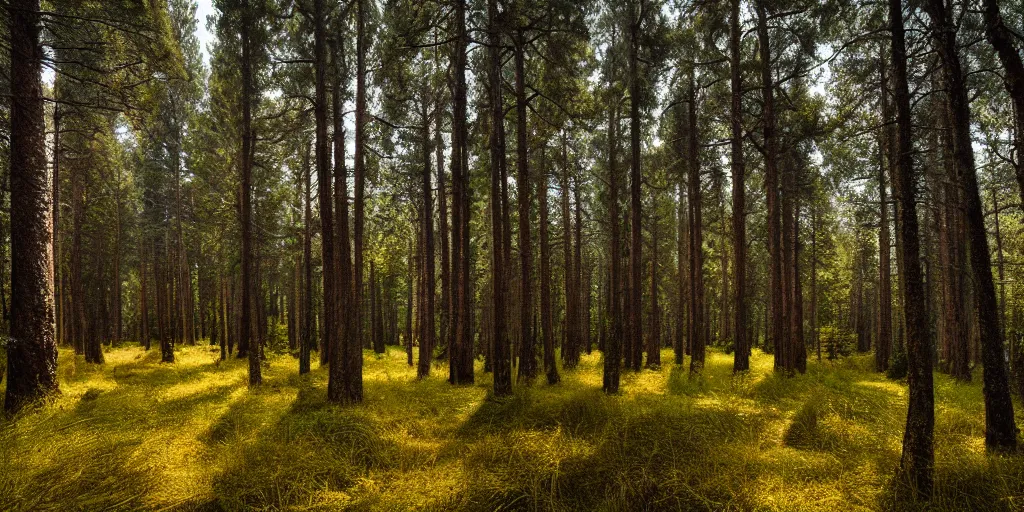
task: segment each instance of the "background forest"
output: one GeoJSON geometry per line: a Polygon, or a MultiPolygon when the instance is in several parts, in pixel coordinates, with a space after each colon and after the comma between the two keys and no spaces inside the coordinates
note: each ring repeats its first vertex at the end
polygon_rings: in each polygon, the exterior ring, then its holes
{"type": "Polygon", "coordinates": [[[1024,504],[1024,461],[1017,452],[1024,382],[1024,177],[1024,3],[993,0],[629,0],[213,0],[206,20],[193,0],[6,0],[0,61],[0,331],[4,333],[7,418],[0,421],[0,509],[303,508],[434,509],[1020,509],[1024,504]],[[23,407],[52,393],[48,406],[23,407]]]}

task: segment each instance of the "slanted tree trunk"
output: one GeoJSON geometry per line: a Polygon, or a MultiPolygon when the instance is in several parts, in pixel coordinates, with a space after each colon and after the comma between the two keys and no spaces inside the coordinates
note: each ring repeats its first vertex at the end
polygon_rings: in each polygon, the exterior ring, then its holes
{"type": "Polygon", "coordinates": [[[976,174],[970,129],[970,106],[959,56],[957,52],[956,29],[949,16],[944,0],[930,0],[923,5],[931,18],[933,36],[943,69],[943,76],[949,110],[952,150],[958,177],[963,185],[966,224],[969,242],[969,250],[978,325],[981,342],[986,419],[986,448],[995,451],[1009,451],[1017,449],[1017,435],[1004,355],[1004,345],[991,269],[991,260],[976,174]]]}
{"type": "Polygon", "coordinates": [[[919,255],[919,238],[913,163],[912,115],[907,75],[907,60],[902,0],[889,0],[889,19],[891,31],[892,82],[897,128],[894,174],[897,178],[897,185],[893,191],[897,204],[898,227],[897,238],[900,242],[901,254],[899,259],[904,276],[901,291],[904,297],[903,304],[907,327],[908,376],[909,398],[907,418],[903,440],[900,467],[904,477],[919,496],[927,499],[931,496],[934,468],[933,433],[934,429],[934,400],[931,349],[928,336],[924,306],[924,291],[919,255]]]}
{"type": "Polygon", "coordinates": [[[998,0],[982,0],[986,36],[996,53],[1002,65],[1004,73],[1004,83],[1013,104],[1015,128],[1015,144],[1017,159],[1015,171],[1021,197],[1024,204],[1024,62],[1014,42],[1014,35],[1004,22],[1000,10],[998,0]]]}

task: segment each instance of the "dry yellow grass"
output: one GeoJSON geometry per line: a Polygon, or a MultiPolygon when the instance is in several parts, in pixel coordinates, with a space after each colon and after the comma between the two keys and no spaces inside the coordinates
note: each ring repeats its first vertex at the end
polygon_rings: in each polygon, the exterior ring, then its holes
{"type": "Polygon", "coordinates": [[[906,396],[905,386],[870,371],[870,356],[856,356],[836,362],[811,363],[809,374],[788,379],[771,373],[771,357],[757,352],[749,375],[731,375],[731,356],[712,350],[703,378],[690,379],[684,370],[667,366],[658,371],[624,372],[621,396],[607,397],[600,392],[600,355],[585,356],[578,370],[563,373],[562,385],[517,386],[515,396],[498,401],[489,397],[490,377],[478,371],[476,386],[452,387],[445,380],[446,368],[435,366],[435,375],[421,382],[396,349],[383,356],[366,353],[365,405],[338,408],[325,402],[326,370],[299,378],[295,359],[286,355],[271,357],[261,390],[247,390],[245,361],[217,362],[219,352],[206,346],[181,348],[173,365],[159,364],[158,354],[131,347],[109,350],[103,367],[87,365],[63,350],[60,356],[61,396],[41,407],[0,423],[0,510],[280,509],[295,510],[628,510],[862,510],[926,508],[938,510],[1019,510],[1024,508],[1024,457],[985,455],[983,444],[984,418],[980,384],[959,384],[937,376],[936,494],[932,504],[912,505],[899,500],[899,485],[891,478],[898,463],[906,396]]]}

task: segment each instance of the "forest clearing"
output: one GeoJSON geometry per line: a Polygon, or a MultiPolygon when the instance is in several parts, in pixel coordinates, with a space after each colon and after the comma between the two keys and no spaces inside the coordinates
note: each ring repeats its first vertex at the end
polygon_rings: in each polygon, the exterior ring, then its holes
{"type": "MultiPolygon", "coordinates": [[[[732,356],[712,350],[703,376],[692,379],[675,367],[623,376],[624,394],[606,397],[601,391],[600,355],[584,355],[577,369],[564,373],[560,385],[520,388],[510,397],[495,399],[486,378],[471,386],[450,387],[440,375],[419,381],[398,346],[379,356],[367,352],[364,376],[367,398],[359,408],[330,405],[322,392],[326,368],[301,377],[294,372],[294,359],[286,355],[268,358],[260,391],[246,391],[246,362],[233,358],[220,362],[217,348],[184,347],[173,368],[159,363],[158,354],[134,347],[109,350],[103,367],[74,361],[69,351],[61,351],[61,394],[49,405],[0,424],[0,510],[243,510],[678,510],[915,510],[893,492],[907,397],[906,386],[872,372],[870,355],[809,363],[807,374],[790,379],[773,373],[770,357],[755,350],[749,375],[732,376],[732,356]]],[[[939,376],[936,381],[936,490],[929,510],[1019,510],[1024,502],[1024,458],[985,455],[981,385],[939,376]]]]}

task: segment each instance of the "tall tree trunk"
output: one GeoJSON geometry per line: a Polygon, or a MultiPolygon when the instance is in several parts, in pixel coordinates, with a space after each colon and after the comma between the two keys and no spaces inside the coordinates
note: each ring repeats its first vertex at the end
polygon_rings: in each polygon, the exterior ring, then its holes
{"type": "MultiPolygon", "coordinates": [[[[64,331],[64,320],[65,310],[63,306],[63,300],[64,290],[61,269],[62,256],[61,251],[59,226],[60,212],[60,193],[61,145],[60,140],[63,114],[59,104],[54,104],[53,130],[52,193],[52,262],[52,282],[54,283],[55,343],[59,345],[67,342],[66,335],[64,331]]],[[[3,320],[9,320],[6,299],[3,300],[3,320]]],[[[58,97],[58,88],[55,80],[53,96],[58,97]]],[[[10,176],[8,173],[4,178],[6,184],[10,176]]],[[[0,368],[0,377],[5,369],[0,368]]],[[[4,297],[1,289],[0,291],[0,297],[4,297]]]]}
{"type": "MultiPolygon", "coordinates": [[[[608,394],[615,394],[619,391],[623,333],[622,325],[621,268],[621,255],[619,197],[619,179],[617,165],[617,143],[618,105],[613,98],[613,103],[609,111],[608,136],[609,151],[608,162],[610,245],[609,249],[610,265],[610,301],[611,331],[605,342],[603,373],[603,391],[608,394]]],[[[546,249],[546,179],[544,181],[541,211],[544,216],[541,221],[542,237],[542,250],[546,249]]],[[[550,274],[545,278],[542,271],[542,281],[546,283],[550,282],[550,274]]],[[[545,338],[545,357],[547,358],[548,338],[545,338]]],[[[613,31],[613,44],[616,37],[613,31]]],[[[545,337],[548,331],[545,326],[545,337]]],[[[543,291],[548,286],[542,286],[543,291]]],[[[610,88],[614,85],[609,83],[610,88]]]]}
{"type": "Polygon", "coordinates": [[[410,367],[414,365],[413,356],[413,325],[414,284],[417,274],[415,270],[415,257],[413,247],[413,243],[410,239],[410,244],[408,258],[408,288],[406,314],[406,321],[404,339],[407,358],[407,363],[410,367]]]}
{"type": "Polygon", "coordinates": [[[944,83],[949,110],[953,155],[957,171],[964,188],[965,215],[969,240],[970,262],[973,278],[978,325],[982,344],[983,375],[986,416],[986,448],[995,451],[1012,451],[1017,447],[1016,429],[1004,354],[1004,345],[991,269],[991,260],[975,168],[970,129],[970,105],[956,44],[956,29],[949,17],[944,0],[929,0],[924,7],[931,19],[935,47],[942,63],[944,83]]]}
{"type": "Polygon", "coordinates": [[[44,396],[59,391],[56,376],[57,349],[54,337],[53,273],[51,199],[47,185],[47,171],[43,95],[41,79],[43,52],[40,42],[41,21],[39,0],[12,0],[9,5],[11,122],[10,142],[11,232],[12,258],[10,339],[15,341],[7,344],[7,385],[4,406],[5,411],[11,413],[44,396]]]}
{"type": "MultiPolygon", "coordinates": [[[[560,380],[555,354],[554,332],[551,293],[551,251],[549,243],[548,194],[548,180],[547,169],[541,165],[536,181],[539,211],[540,277],[541,282],[540,291],[541,322],[544,352],[544,367],[549,384],[557,384],[560,380]]],[[[542,163],[544,151],[542,147],[542,163]]]]}
{"type": "Polygon", "coordinates": [[[762,84],[764,145],[765,155],[765,176],[769,263],[768,290],[771,316],[769,320],[769,330],[768,335],[774,344],[774,366],[777,370],[784,367],[783,330],[785,314],[783,302],[782,253],[780,232],[781,216],[779,201],[779,177],[777,165],[778,156],[776,134],[776,121],[770,43],[767,17],[766,0],[757,0],[756,5],[758,22],[757,26],[762,84]]]}
{"type": "Polygon", "coordinates": [[[310,373],[310,355],[312,343],[312,327],[313,315],[311,298],[313,294],[312,236],[312,196],[310,151],[308,143],[305,143],[303,178],[304,185],[303,210],[304,219],[302,263],[303,269],[302,279],[304,300],[302,302],[301,327],[301,333],[299,337],[299,375],[310,373]]]}
{"type": "Polygon", "coordinates": [[[350,311],[350,324],[347,328],[344,342],[339,345],[344,347],[344,364],[343,376],[345,380],[343,401],[350,403],[360,403],[363,399],[362,366],[363,361],[362,308],[365,210],[365,192],[366,172],[365,168],[366,82],[366,0],[356,0],[357,31],[356,35],[357,57],[354,168],[354,252],[353,261],[354,265],[351,302],[346,306],[350,311]]]}
{"type": "MultiPolygon", "coordinates": [[[[1001,332],[1005,339],[1006,333],[1006,298],[1004,264],[1003,242],[1000,221],[1000,206],[996,189],[992,188],[991,193],[993,206],[994,228],[994,232],[996,243],[996,263],[999,285],[999,308],[998,313],[1001,332]]],[[[1011,340],[1009,344],[1010,379],[1014,376],[1013,367],[1016,356],[1015,342],[1011,340]]]]}
{"type": "Polygon", "coordinates": [[[506,216],[503,212],[503,206],[507,200],[505,196],[505,184],[501,183],[505,173],[505,153],[504,108],[502,97],[500,34],[498,6],[497,0],[489,0],[488,7],[489,55],[489,87],[491,111],[489,144],[490,148],[491,182],[492,258],[492,300],[494,393],[496,397],[511,394],[511,363],[505,323],[506,314],[505,305],[507,279],[505,265],[506,216]]]}
{"type": "Polygon", "coordinates": [[[576,336],[576,340],[572,350],[572,357],[574,365],[578,365],[584,342],[584,337],[582,275],[582,205],[580,195],[579,174],[573,173],[572,185],[574,208],[574,240],[573,263],[573,292],[572,296],[575,313],[570,319],[573,323],[576,336]]]}
{"type": "MultiPolygon", "coordinates": [[[[343,113],[344,107],[342,92],[344,85],[344,77],[340,69],[335,69],[332,96],[333,147],[334,159],[334,194],[336,219],[334,244],[335,274],[334,297],[335,319],[338,331],[335,346],[341,346],[348,343],[354,322],[353,300],[352,252],[349,217],[348,174],[345,166],[346,156],[346,142],[343,113]]],[[[344,60],[344,45],[335,41],[339,62],[344,60]]]]}
{"type": "Polygon", "coordinates": [[[729,64],[730,86],[729,123],[731,130],[732,186],[732,244],[733,304],[732,327],[733,345],[735,352],[732,364],[732,372],[745,372],[751,369],[751,341],[746,335],[746,315],[749,311],[746,307],[746,178],[743,160],[743,81],[740,67],[743,63],[740,59],[740,36],[743,29],[739,24],[739,0],[732,0],[730,4],[729,17],[729,64]]]}
{"type": "Polygon", "coordinates": [[[452,156],[451,157],[453,188],[453,245],[452,249],[454,294],[453,323],[455,327],[450,344],[450,372],[449,381],[453,384],[470,384],[474,382],[472,323],[471,313],[469,236],[470,194],[468,175],[467,85],[466,79],[468,35],[466,25],[466,0],[455,0],[454,25],[456,30],[453,52],[454,63],[452,156]]]}
{"type": "Polygon", "coordinates": [[[650,322],[650,331],[647,342],[647,356],[646,367],[652,369],[659,369],[661,364],[660,356],[661,342],[659,296],[658,268],[659,264],[658,249],[658,220],[656,216],[651,216],[651,244],[652,248],[651,265],[651,282],[650,291],[651,299],[650,322]]]}
{"type": "Polygon", "coordinates": [[[423,230],[423,265],[424,287],[422,293],[423,303],[423,335],[420,340],[419,360],[417,375],[421,379],[429,376],[432,360],[435,332],[435,322],[434,307],[436,288],[435,284],[433,206],[431,177],[432,167],[430,145],[430,118],[424,106],[423,117],[423,155],[422,190],[423,210],[422,214],[423,230]]]}
{"type": "Polygon", "coordinates": [[[642,343],[641,318],[642,241],[641,156],[640,93],[640,79],[638,72],[640,30],[645,12],[644,0],[637,0],[638,12],[634,12],[631,4],[629,59],[628,64],[629,79],[631,156],[630,165],[630,199],[631,231],[629,305],[629,345],[633,359],[633,370],[639,370],[642,343]]]}
{"type": "Polygon", "coordinates": [[[879,163],[878,175],[879,197],[879,287],[878,295],[879,305],[878,329],[875,356],[875,368],[879,373],[888,370],[892,344],[891,277],[890,257],[891,253],[888,209],[887,182],[885,170],[887,166],[887,126],[890,116],[890,111],[886,86],[888,82],[886,76],[887,66],[884,56],[880,59],[881,85],[880,98],[883,126],[879,131],[879,141],[878,145],[879,163]]]}
{"type": "Polygon", "coordinates": [[[817,360],[821,362],[821,347],[818,329],[817,283],[817,205],[816,201],[812,201],[811,210],[811,253],[810,257],[811,261],[810,278],[811,298],[810,302],[811,328],[812,343],[815,348],[817,360]]]}
{"type": "Polygon", "coordinates": [[[689,226],[689,318],[688,336],[692,345],[690,370],[691,374],[700,373],[703,369],[705,358],[705,326],[703,248],[702,198],[700,172],[698,126],[696,96],[695,70],[691,67],[687,103],[687,151],[689,226]]]}
{"type": "Polygon", "coordinates": [[[146,351],[150,350],[151,330],[149,320],[148,285],[148,274],[146,253],[146,244],[142,243],[139,250],[140,260],[139,264],[140,284],[140,319],[141,323],[140,342],[146,351]]]}
{"type": "MultiPolygon", "coordinates": [[[[687,223],[689,222],[686,202],[684,198],[687,179],[684,165],[677,184],[677,247],[677,300],[676,321],[677,325],[674,349],[674,362],[676,366],[683,366],[686,351],[688,324],[688,311],[689,283],[688,274],[689,270],[688,251],[689,244],[687,223]]],[[[686,161],[685,144],[680,136],[677,136],[679,149],[677,153],[682,162],[686,161]]],[[[683,117],[680,115],[680,128],[683,117]]]]}
{"type": "Polygon", "coordinates": [[[241,294],[241,322],[240,343],[248,348],[248,370],[250,387],[259,386],[262,382],[259,347],[253,335],[254,327],[251,317],[253,306],[253,294],[255,281],[252,266],[253,251],[252,234],[252,172],[255,138],[252,123],[252,107],[255,100],[253,88],[250,35],[253,22],[253,15],[249,0],[243,0],[242,9],[241,42],[242,48],[241,63],[242,89],[242,147],[241,170],[241,229],[242,233],[241,258],[242,287],[241,294]]]}
{"type": "Polygon", "coordinates": [[[578,337],[577,333],[578,319],[576,304],[575,274],[573,251],[573,238],[571,226],[570,199],[572,193],[569,176],[566,133],[562,133],[562,152],[560,182],[560,191],[563,239],[563,272],[564,280],[563,285],[565,305],[564,312],[564,342],[562,346],[562,357],[563,369],[574,369],[578,362],[578,337]]]}
{"type": "Polygon", "coordinates": [[[443,109],[438,106],[435,118],[435,156],[437,167],[439,230],[441,251],[441,325],[439,343],[443,344],[441,352],[443,355],[448,349],[452,328],[452,294],[450,245],[447,194],[444,165],[444,151],[442,131],[442,123],[443,109]]]}
{"type": "Polygon", "coordinates": [[[792,256],[791,278],[792,290],[792,305],[790,315],[791,356],[794,369],[800,373],[806,373],[807,353],[804,335],[803,296],[800,266],[800,255],[802,246],[800,240],[800,202],[794,185],[793,211],[792,256]]]}
{"type": "Polygon", "coordinates": [[[525,40],[524,27],[519,26],[514,36],[515,62],[515,83],[517,135],[517,178],[520,272],[520,298],[519,325],[520,333],[518,374],[529,384],[537,377],[537,365],[535,353],[535,340],[531,328],[531,315],[533,306],[531,262],[533,257],[530,228],[530,211],[531,204],[530,189],[526,87],[525,82],[525,40]]]}
{"type": "Polygon", "coordinates": [[[889,0],[889,19],[891,31],[891,49],[893,98],[896,106],[897,137],[895,150],[897,186],[893,191],[897,204],[898,227],[897,236],[901,248],[900,263],[904,276],[901,291],[904,297],[903,304],[907,327],[908,375],[909,400],[900,467],[904,477],[918,494],[926,499],[931,496],[934,468],[933,436],[934,426],[934,401],[932,363],[924,307],[924,291],[919,255],[919,238],[913,163],[912,115],[907,75],[907,60],[902,0],[889,0]]]}
{"type": "Polygon", "coordinates": [[[328,364],[333,369],[329,372],[328,397],[330,401],[342,401],[341,389],[344,376],[344,362],[336,364],[342,354],[337,348],[341,342],[338,330],[335,287],[337,282],[334,265],[335,252],[334,219],[327,116],[328,103],[326,88],[327,61],[326,22],[327,11],[324,0],[314,0],[314,55],[315,77],[314,117],[315,125],[315,159],[318,178],[318,190],[321,230],[321,250],[323,299],[321,304],[324,327],[321,332],[320,353],[321,365],[328,364]]]}

